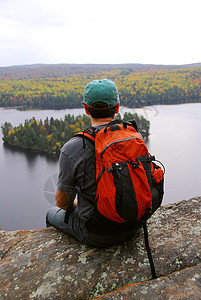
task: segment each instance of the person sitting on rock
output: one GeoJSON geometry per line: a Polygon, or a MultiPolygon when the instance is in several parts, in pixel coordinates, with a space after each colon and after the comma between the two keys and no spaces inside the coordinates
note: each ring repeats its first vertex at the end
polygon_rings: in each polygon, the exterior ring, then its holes
{"type": "MultiPolygon", "coordinates": [[[[82,134],[73,137],[62,147],[59,160],[59,172],[56,196],[56,201],[57,207],[53,207],[48,210],[46,217],[47,227],[53,226],[67,233],[86,245],[105,247],[118,244],[138,231],[141,225],[137,220],[133,226],[126,222],[114,222],[103,217],[97,210],[96,201],[97,182],[96,177],[96,168],[95,147],[90,138],[85,138],[83,131],[83,137],[82,134]]],[[[120,104],[118,91],[114,82],[108,79],[95,80],[87,84],[84,91],[84,99],[83,103],[86,114],[90,116],[91,120],[91,131],[97,132],[111,124],[115,125],[115,116],[119,111],[120,104]]],[[[160,201],[156,196],[155,201],[156,201],[154,210],[160,205],[160,201]]]]}

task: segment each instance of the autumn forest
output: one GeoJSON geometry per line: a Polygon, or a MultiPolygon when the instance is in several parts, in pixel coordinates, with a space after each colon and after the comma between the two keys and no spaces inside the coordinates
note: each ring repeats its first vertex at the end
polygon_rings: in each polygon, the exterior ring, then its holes
{"type": "Polygon", "coordinates": [[[52,109],[77,108],[82,106],[82,97],[85,85],[90,81],[99,78],[108,78],[115,81],[120,95],[121,105],[129,107],[141,107],[147,105],[184,103],[193,102],[200,102],[201,96],[201,67],[175,68],[155,68],[133,69],[128,67],[124,69],[112,69],[97,71],[87,72],[83,70],[77,73],[68,73],[70,74],[59,78],[59,72],[51,77],[44,77],[39,72],[38,77],[28,78],[14,79],[20,76],[10,77],[8,73],[7,76],[0,76],[0,106],[9,107],[37,108],[42,109],[52,109]]]}
{"type": "MultiPolygon", "coordinates": [[[[7,68],[0,68],[0,107],[14,107],[18,109],[53,109],[76,108],[82,107],[82,97],[85,86],[88,82],[95,79],[106,78],[114,80],[119,90],[121,105],[134,108],[145,106],[163,104],[173,104],[201,102],[201,66],[181,67],[127,65],[106,65],[98,66],[88,65],[84,66],[68,65],[33,66],[27,68],[22,66],[11,69],[7,68]]],[[[14,128],[10,122],[1,125],[4,142],[11,145],[43,152],[58,154],[63,144],[72,137],[75,132],[82,130],[90,126],[90,118],[84,115],[75,117],[70,115],[66,115],[63,120],[59,120],[51,118],[43,121],[33,118],[25,121],[25,123],[14,128]]],[[[143,117],[136,114],[125,113],[123,120],[135,119],[138,125],[139,131],[144,136],[149,136],[150,122],[143,117]]],[[[116,118],[120,118],[119,114],[116,118]]]]}

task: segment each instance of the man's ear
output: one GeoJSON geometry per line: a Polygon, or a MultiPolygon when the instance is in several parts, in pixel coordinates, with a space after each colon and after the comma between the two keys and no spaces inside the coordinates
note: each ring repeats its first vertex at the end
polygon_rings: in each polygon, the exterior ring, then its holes
{"type": "Polygon", "coordinates": [[[119,102],[116,107],[115,115],[116,114],[119,112],[120,102],[119,102]]]}
{"type": "Polygon", "coordinates": [[[89,115],[90,115],[87,108],[87,105],[83,103],[85,111],[86,114],[89,115]]]}

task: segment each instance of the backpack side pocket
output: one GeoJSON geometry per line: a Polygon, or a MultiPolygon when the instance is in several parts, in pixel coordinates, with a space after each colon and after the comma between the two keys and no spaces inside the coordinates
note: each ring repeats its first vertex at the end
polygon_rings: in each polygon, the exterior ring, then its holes
{"type": "Polygon", "coordinates": [[[158,208],[161,205],[164,193],[164,172],[161,168],[161,167],[152,162],[151,168],[151,172],[152,180],[155,186],[159,193],[159,204],[158,208]]]}
{"type": "Polygon", "coordinates": [[[116,188],[115,201],[117,213],[124,219],[127,221],[133,221],[141,218],[145,214],[147,209],[150,208],[151,210],[151,202],[152,198],[150,189],[145,170],[144,169],[140,161],[136,160],[136,162],[131,162],[127,161],[119,162],[119,166],[118,170],[114,170],[113,173],[114,183],[116,188]]]}

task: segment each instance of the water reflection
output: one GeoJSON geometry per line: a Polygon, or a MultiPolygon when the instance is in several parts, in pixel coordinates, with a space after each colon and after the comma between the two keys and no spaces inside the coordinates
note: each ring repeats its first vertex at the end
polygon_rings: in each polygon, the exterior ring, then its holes
{"type": "Polygon", "coordinates": [[[33,152],[33,151],[27,149],[23,149],[19,147],[16,146],[14,147],[8,144],[3,143],[3,149],[6,153],[7,154],[12,154],[13,156],[17,154],[23,156],[23,158],[26,158],[28,163],[30,166],[31,167],[36,161],[39,157],[43,158],[44,159],[48,162],[58,162],[59,156],[60,155],[54,155],[46,153],[33,152]]]}

